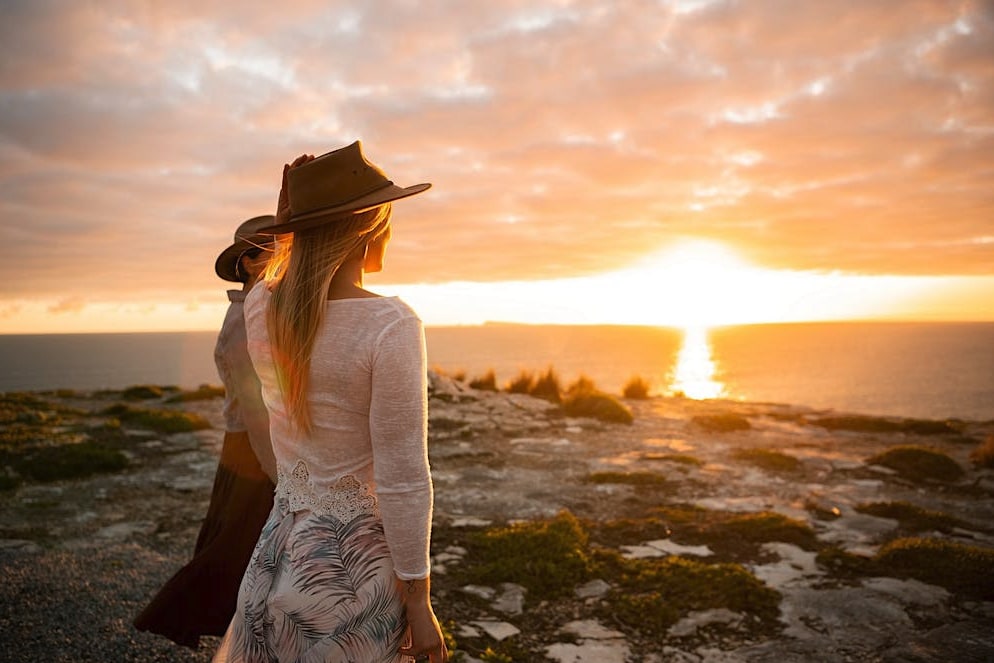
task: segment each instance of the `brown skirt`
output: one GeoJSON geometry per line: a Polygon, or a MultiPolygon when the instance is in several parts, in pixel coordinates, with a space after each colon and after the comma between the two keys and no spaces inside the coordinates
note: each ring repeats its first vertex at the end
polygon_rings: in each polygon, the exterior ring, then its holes
{"type": "Polygon", "coordinates": [[[250,446],[247,432],[226,432],[208,510],[200,530],[192,559],[165,583],[149,604],[134,620],[136,629],[162,635],[181,645],[196,648],[202,635],[224,635],[235,610],[236,599],[241,579],[273,504],[274,485],[264,473],[250,446]]]}

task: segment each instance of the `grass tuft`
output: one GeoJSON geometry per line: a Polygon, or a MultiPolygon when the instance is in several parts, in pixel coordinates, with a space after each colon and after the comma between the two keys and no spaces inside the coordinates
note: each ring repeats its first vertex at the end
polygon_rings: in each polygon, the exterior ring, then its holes
{"type": "Polygon", "coordinates": [[[921,435],[933,435],[958,434],[959,432],[952,422],[936,420],[914,419],[902,419],[896,420],[887,418],[862,415],[846,415],[816,418],[809,421],[814,425],[833,431],[846,431],[872,433],[905,433],[921,435]]]}
{"type": "Polygon", "coordinates": [[[498,391],[496,376],[494,369],[489,369],[484,375],[470,380],[468,384],[471,388],[479,390],[495,392],[498,391]]]}
{"type": "Polygon", "coordinates": [[[128,463],[127,458],[119,451],[91,441],[85,441],[77,444],[70,444],[53,447],[41,447],[19,460],[16,468],[21,474],[38,481],[46,482],[87,477],[97,473],[114,472],[124,469],[128,463]]]}
{"type": "Polygon", "coordinates": [[[552,367],[549,367],[546,372],[540,375],[533,383],[530,388],[528,393],[533,396],[539,398],[558,404],[562,403],[562,389],[559,378],[552,367]]]}
{"type": "Polygon", "coordinates": [[[630,399],[644,400],[649,398],[650,386],[649,382],[644,379],[640,376],[632,376],[624,386],[622,391],[623,397],[630,399]]]}
{"type": "Polygon", "coordinates": [[[505,390],[509,393],[528,394],[531,390],[535,380],[533,372],[522,370],[519,374],[506,385],[505,390]]]}
{"type": "Polygon", "coordinates": [[[952,592],[974,598],[989,601],[994,599],[994,550],[931,538],[902,538],[887,543],[876,553],[877,572],[884,570],[890,575],[914,578],[923,582],[941,586],[952,592]]]}

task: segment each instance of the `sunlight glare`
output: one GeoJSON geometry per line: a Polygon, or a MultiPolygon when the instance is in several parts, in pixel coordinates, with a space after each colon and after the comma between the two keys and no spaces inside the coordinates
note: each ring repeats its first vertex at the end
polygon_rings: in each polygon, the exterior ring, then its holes
{"type": "Polygon", "coordinates": [[[718,398],[724,395],[724,385],[715,379],[715,364],[712,358],[707,329],[703,327],[690,327],[685,329],[683,341],[670,382],[672,393],[681,393],[688,398],[697,400],[718,398]]]}

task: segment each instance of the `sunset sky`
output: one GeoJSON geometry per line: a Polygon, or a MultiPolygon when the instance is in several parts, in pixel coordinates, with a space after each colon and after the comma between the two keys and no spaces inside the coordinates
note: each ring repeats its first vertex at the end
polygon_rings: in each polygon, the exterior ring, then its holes
{"type": "Polygon", "coordinates": [[[6,240],[0,247],[0,333],[218,328],[227,301],[212,264],[239,221],[274,210],[282,164],[303,152],[319,154],[361,138],[368,156],[401,185],[432,181],[430,192],[397,204],[387,272],[369,279],[371,289],[405,297],[429,324],[473,324],[488,320],[692,325],[845,318],[994,320],[994,2],[970,1],[711,0],[621,1],[90,2],[4,1],[0,37],[0,217],[6,240]]]}

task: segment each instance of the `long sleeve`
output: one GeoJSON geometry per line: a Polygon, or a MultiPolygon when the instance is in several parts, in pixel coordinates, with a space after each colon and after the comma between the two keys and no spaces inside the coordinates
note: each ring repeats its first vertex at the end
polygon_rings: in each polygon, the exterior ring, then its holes
{"type": "Polygon", "coordinates": [[[386,539],[392,555],[397,576],[404,580],[426,578],[429,574],[429,548],[433,495],[427,449],[427,384],[425,342],[422,324],[416,317],[411,316],[395,321],[384,329],[377,340],[372,363],[371,392],[369,419],[375,481],[386,539]]]}

